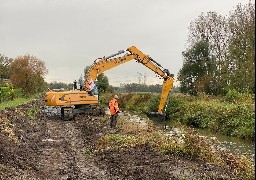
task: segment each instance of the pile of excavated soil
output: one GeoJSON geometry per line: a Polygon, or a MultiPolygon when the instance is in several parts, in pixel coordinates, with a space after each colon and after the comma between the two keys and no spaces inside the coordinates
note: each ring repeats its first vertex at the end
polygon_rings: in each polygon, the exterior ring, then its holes
{"type": "Polygon", "coordinates": [[[108,179],[112,180],[123,179],[147,179],[151,180],[156,179],[228,179],[235,178],[231,172],[211,164],[206,163],[198,160],[193,160],[187,157],[167,155],[154,151],[148,144],[144,144],[133,147],[125,147],[113,150],[106,150],[102,152],[94,153],[95,145],[100,137],[108,133],[113,133],[108,126],[108,119],[101,117],[84,116],[80,115],[73,121],[64,121],[57,117],[48,117],[43,113],[39,113],[35,119],[30,119],[26,114],[27,109],[37,106],[43,108],[41,98],[25,105],[0,111],[0,179],[99,179],[108,179]]]}

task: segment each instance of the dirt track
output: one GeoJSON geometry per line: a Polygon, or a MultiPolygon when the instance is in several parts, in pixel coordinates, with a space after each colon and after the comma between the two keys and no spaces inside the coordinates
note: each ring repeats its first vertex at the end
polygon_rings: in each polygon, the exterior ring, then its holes
{"type": "Polygon", "coordinates": [[[223,169],[200,161],[192,160],[187,157],[180,157],[162,154],[153,150],[148,144],[141,145],[131,148],[122,148],[114,150],[107,150],[100,153],[94,153],[95,145],[99,138],[107,133],[113,133],[108,127],[108,121],[101,117],[78,116],[75,121],[63,121],[56,117],[47,117],[43,114],[38,114],[36,120],[29,120],[24,112],[31,106],[42,106],[41,100],[37,100],[30,104],[21,106],[15,109],[9,109],[0,112],[1,125],[0,140],[0,179],[98,179],[108,179],[112,180],[123,179],[164,179],[230,179],[235,177],[231,173],[223,169]],[[14,129],[13,133],[7,130],[14,129]]]}

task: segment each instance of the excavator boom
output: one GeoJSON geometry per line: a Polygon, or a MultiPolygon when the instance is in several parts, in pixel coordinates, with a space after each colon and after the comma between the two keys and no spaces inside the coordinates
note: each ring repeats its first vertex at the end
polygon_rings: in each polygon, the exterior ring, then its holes
{"type": "Polygon", "coordinates": [[[158,113],[162,114],[164,110],[165,105],[169,95],[169,93],[173,86],[173,83],[174,75],[170,73],[168,69],[165,69],[158,63],[150,57],[142,52],[134,46],[130,46],[126,51],[122,50],[117,53],[111,55],[107,57],[100,58],[94,61],[94,62],[91,67],[90,67],[86,76],[85,86],[87,91],[90,91],[90,85],[92,81],[95,81],[98,75],[105,71],[120,65],[132,60],[136,60],[137,62],[142,64],[163,78],[163,82],[162,91],[161,97],[158,110],[158,113]],[[128,52],[128,53],[122,56],[118,57],[115,57],[122,54],[126,52],[128,52]]]}
{"type": "Polygon", "coordinates": [[[122,50],[116,53],[109,56],[96,59],[90,67],[87,72],[85,82],[85,89],[81,91],[76,90],[72,91],[56,92],[51,90],[46,93],[45,98],[45,105],[50,106],[56,106],[67,107],[74,106],[76,110],[83,109],[87,110],[89,106],[94,106],[99,103],[98,96],[92,93],[93,89],[92,84],[96,80],[98,75],[110,69],[125,63],[132,60],[137,60],[135,61],[142,64],[163,78],[163,82],[162,91],[161,97],[158,109],[158,114],[163,114],[166,104],[168,100],[169,94],[173,86],[174,75],[170,73],[168,69],[165,69],[158,63],[150,57],[142,52],[134,46],[130,46],[127,50],[122,50]]]}

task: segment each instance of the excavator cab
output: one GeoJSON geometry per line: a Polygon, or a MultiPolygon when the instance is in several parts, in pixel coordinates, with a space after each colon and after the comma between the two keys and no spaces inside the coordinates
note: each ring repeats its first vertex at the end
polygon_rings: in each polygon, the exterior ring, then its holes
{"type": "Polygon", "coordinates": [[[95,81],[95,85],[92,89],[91,91],[93,95],[98,97],[99,93],[98,89],[98,85],[97,81],[95,81]]]}

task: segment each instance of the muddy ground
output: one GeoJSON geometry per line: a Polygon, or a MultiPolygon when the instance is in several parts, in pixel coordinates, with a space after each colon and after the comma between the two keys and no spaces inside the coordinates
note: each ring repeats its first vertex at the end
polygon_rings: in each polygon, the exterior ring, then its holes
{"type": "Polygon", "coordinates": [[[202,161],[190,159],[189,157],[166,155],[155,151],[147,144],[136,146],[132,148],[122,148],[114,150],[109,150],[99,153],[94,153],[95,145],[99,138],[107,133],[115,133],[108,126],[108,119],[101,117],[85,116],[79,115],[75,121],[64,121],[55,116],[49,117],[42,113],[37,114],[36,119],[29,119],[25,112],[28,108],[36,106],[43,109],[43,104],[40,98],[28,104],[20,106],[14,109],[12,108],[0,111],[0,171],[0,179],[51,179],[55,180],[60,179],[105,179],[109,180],[130,179],[156,180],[175,179],[236,179],[230,171],[202,161]]]}

